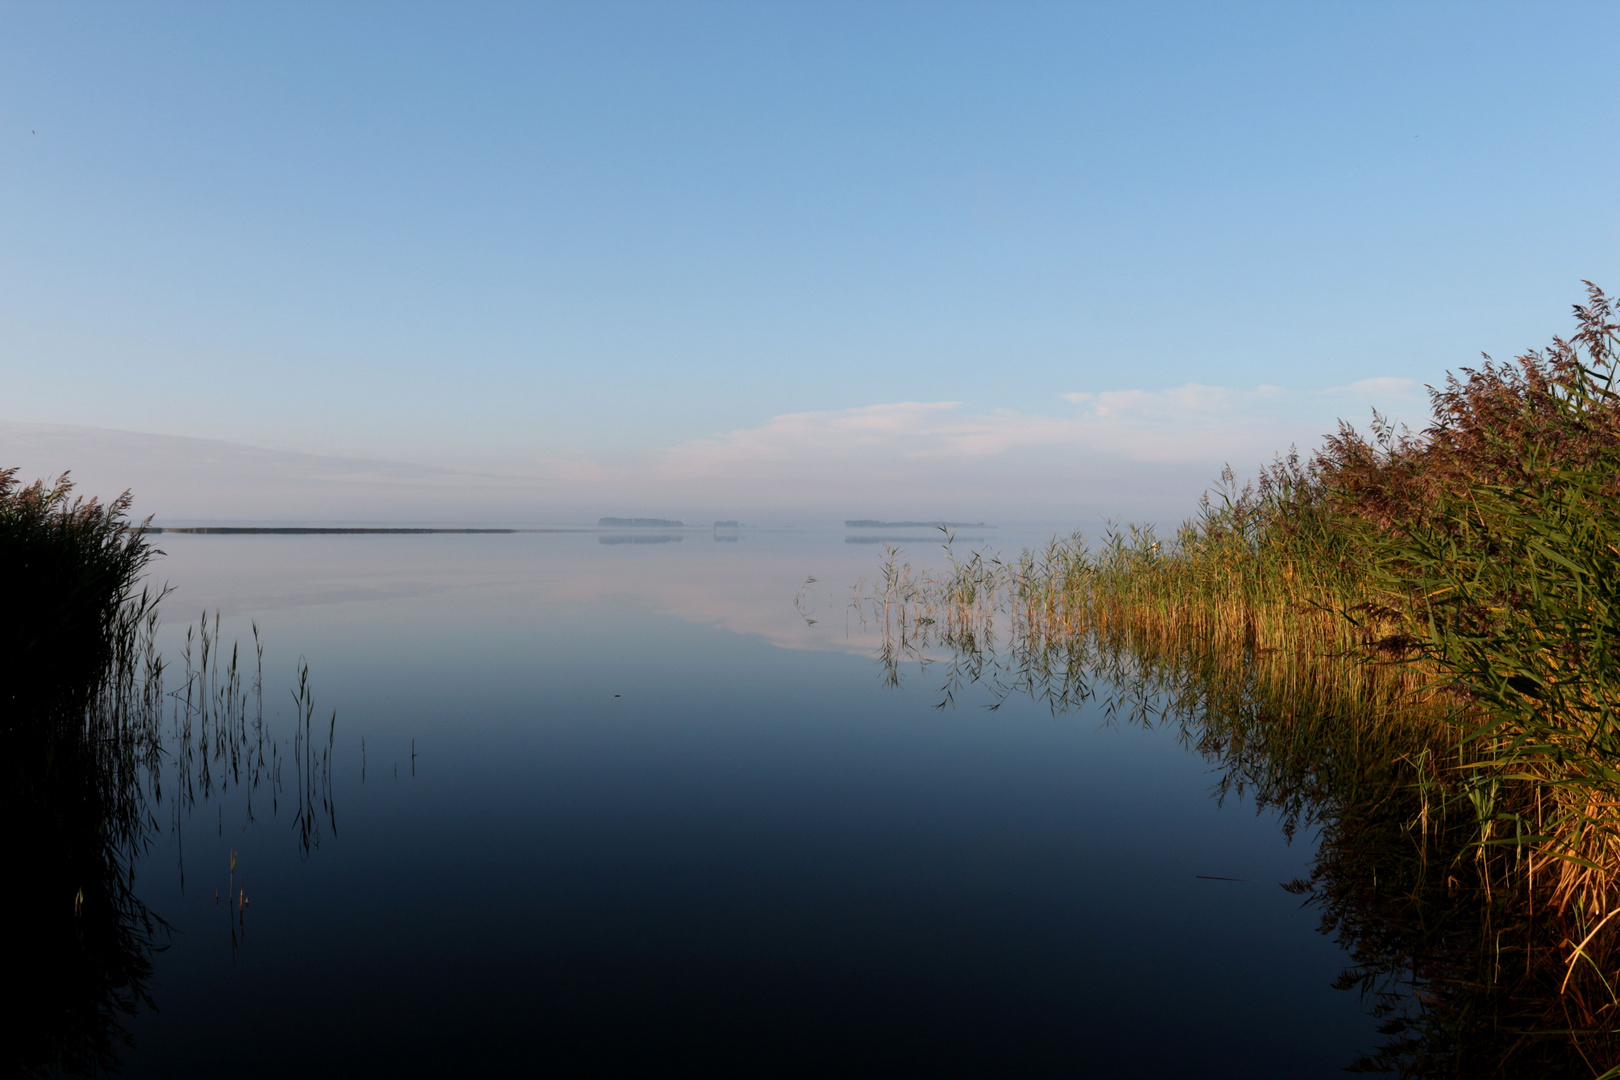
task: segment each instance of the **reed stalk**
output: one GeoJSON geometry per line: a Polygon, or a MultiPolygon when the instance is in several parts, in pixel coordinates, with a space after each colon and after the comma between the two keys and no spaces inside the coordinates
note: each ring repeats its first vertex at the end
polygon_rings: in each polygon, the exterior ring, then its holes
{"type": "MultiPolygon", "coordinates": [[[[1400,826],[1421,838],[1442,831],[1446,887],[1520,901],[1535,919],[1492,917],[1527,967],[1558,974],[1538,997],[1536,1031],[1564,1030],[1584,1045],[1613,1047],[1620,1020],[1620,401],[1614,387],[1620,332],[1610,300],[1590,282],[1574,336],[1503,366],[1487,360],[1430,392],[1436,422],[1418,433],[1394,429],[1375,413],[1370,437],[1345,424],[1308,459],[1290,451],[1240,488],[1229,469],[1192,519],[1163,539],[1152,528],[1110,528],[1096,545],[1076,534],[1013,557],[957,553],[947,530],[945,568],[919,572],[891,549],[878,583],[857,589],[856,602],[884,626],[882,658],[893,682],[904,658],[946,662],[942,705],[973,681],[993,686],[996,698],[1027,692],[1063,709],[1094,697],[1097,682],[1138,687],[1137,716],[1152,702],[1194,722],[1189,738],[1202,747],[1264,744],[1268,768],[1289,761],[1293,797],[1308,803],[1324,789],[1296,780],[1323,771],[1395,785],[1378,797],[1414,807],[1400,826]]],[[[1595,1076],[1618,1062],[1592,1061],[1595,1076]]]]}

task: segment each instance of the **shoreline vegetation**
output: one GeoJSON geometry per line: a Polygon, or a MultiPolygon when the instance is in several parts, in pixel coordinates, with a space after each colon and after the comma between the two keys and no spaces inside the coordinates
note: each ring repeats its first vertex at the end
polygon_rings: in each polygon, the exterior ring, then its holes
{"type": "MultiPolygon", "coordinates": [[[[166,803],[174,836],[201,806],[229,798],[251,824],[258,808],[290,813],[300,850],[307,856],[336,825],[331,778],[336,718],[316,719],[307,666],[299,664],[292,731],[279,734],[264,709],[262,654],[255,627],[252,655],[224,646],[218,616],[187,629],[175,688],[165,687],[171,669],[157,650],[158,609],[166,591],[142,587],[142,575],[159,551],[151,546],[149,522],[129,521],[130,494],[105,503],[75,497],[69,476],[22,486],[14,469],[0,469],[0,558],[10,569],[14,617],[0,625],[0,758],[6,770],[0,793],[12,829],[13,904],[22,935],[11,951],[13,981],[27,990],[13,1009],[14,1035],[3,1055],[16,1075],[95,1075],[117,1068],[129,1016],[155,1006],[149,991],[153,954],[168,946],[170,927],[141,901],[135,889],[136,864],[161,832],[157,814],[166,803]]],[[[245,930],[248,894],[227,895],[233,946],[245,930]]]]}
{"type": "Polygon", "coordinates": [[[336,527],[236,526],[154,527],[147,526],[143,531],[154,534],[277,535],[372,535],[467,534],[508,534],[532,532],[561,532],[582,530],[550,529],[424,527],[336,527]]]}
{"type": "Polygon", "coordinates": [[[1488,359],[1430,391],[1435,422],[1419,433],[1395,429],[1375,413],[1369,437],[1344,424],[1308,459],[1290,451],[1240,488],[1229,468],[1193,518],[1167,537],[1145,528],[1111,528],[1095,547],[1077,533],[1016,557],[960,556],[945,529],[946,567],[919,572],[890,547],[878,583],[856,587],[855,605],[881,625],[886,676],[897,682],[903,659],[944,666],[942,706],[976,685],[992,690],[992,709],[1012,694],[1035,696],[1060,712],[1099,697],[1115,719],[1176,724],[1183,739],[1219,765],[1222,793],[1235,790],[1282,812],[1285,828],[1314,827],[1323,839],[1313,880],[1284,885],[1309,897],[1355,962],[1340,984],[1360,989],[1384,1021],[1385,1044],[1358,1068],[1412,1075],[1620,1075],[1620,401],[1615,385],[1620,333],[1611,301],[1590,282],[1574,335],[1503,365],[1488,359]]]}

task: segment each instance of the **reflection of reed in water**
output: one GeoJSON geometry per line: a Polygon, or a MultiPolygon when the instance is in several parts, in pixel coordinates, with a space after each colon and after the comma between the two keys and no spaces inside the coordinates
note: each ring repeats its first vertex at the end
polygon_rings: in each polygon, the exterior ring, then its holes
{"type": "Polygon", "coordinates": [[[145,845],[150,823],[146,785],[158,762],[157,725],[162,703],[147,678],[160,666],[150,650],[153,596],[132,591],[152,552],[126,524],[127,498],[106,506],[70,500],[71,484],[19,486],[13,470],[0,471],[0,560],[7,566],[10,607],[0,626],[0,756],[4,761],[3,800],[9,830],[12,1012],[7,1054],[15,1072],[86,1071],[111,1063],[121,1033],[120,1020],[147,998],[145,987],[161,923],[136,899],[131,878],[133,859],[145,845]]]}
{"type": "Polygon", "coordinates": [[[13,695],[8,705],[1,755],[6,760],[5,807],[10,836],[12,947],[8,972],[14,995],[10,1054],[18,1071],[88,1072],[111,1064],[123,1032],[121,1021],[149,999],[146,989],[153,953],[166,928],[134,894],[133,861],[147,844],[151,822],[147,796],[158,753],[156,737],[161,704],[144,696],[139,657],[126,651],[137,635],[126,625],[109,679],[86,694],[82,687],[38,686],[35,693],[13,695]]]}
{"type": "Polygon", "coordinates": [[[1305,631],[1282,649],[1251,632],[1082,610],[1050,582],[1063,579],[1063,559],[1086,557],[1078,544],[1004,563],[980,554],[961,556],[947,543],[947,568],[939,574],[916,570],[890,548],[876,584],[856,589],[855,608],[880,630],[879,665],[888,686],[915,675],[937,689],[939,707],[974,701],[994,710],[1013,697],[1029,698],[1060,714],[1090,703],[1116,722],[1172,727],[1180,740],[1219,768],[1216,796],[1242,795],[1278,812],[1286,834],[1316,833],[1319,847],[1309,879],[1279,884],[1314,905],[1351,961],[1336,985],[1357,991],[1381,1022],[1382,1044],[1351,1065],[1358,1070],[1421,1077],[1481,1076],[1597,1077],[1615,1063],[1620,1044],[1611,1028],[1613,995],[1593,968],[1569,964],[1575,939],[1569,917],[1547,906],[1545,886],[1504,887],[1516,850],[1481,845],[1478,819],[1455,776],[1459,750],[1448,699],[1426,691],[1409,667],[1370,664],[1305,631]]]}
{"type": "MultiPolygon", "coordinates": [[[[282,795],[280,746],[265,727],[257,633],[252,683],[246,687],[236,647],[222,663],[218,619],[188,632],[181,686],[165,694],[165,665],[155,647],[159,594],[134,590],[153,554],[140,526],[127,521],[128,496],[105,505],[72,499],[68,481],[20,487],[12,470],[0,470],[0,560],[14,570],[11,617],[0,624],[0,757],[5,761],[0,787],[10,834],[12,942],[8,972],[14,995],[6,1051],[13,1073],[82,1074],[115,1067],[129,1016],[151,1000],[147,987],[154,955],[167,943],[167,926],[135,893],[135,863],[159,833],[157,811],[167,793],[175,831],[200,805],[238,785],[245,790],[250,821],[253,792],[265,787],[273,808],[282,795]]],[[[319,843],[322,823],[333,829],[330,772],[335,715],[320,743],[306,669],[301,664],[293,748],[298,833],[305,852],[319,843]]]]}
{"type": "Polygon", "coordinates": [[[232,789],[241,794],[245,824],[256,821],[255,797],[267,798],[274,815],[290,790],[300,849],[306,854],[320,845],[323,819],[330,832],[336,828],[331,788],[331,753],[335,738],[335,711],[329,716],[323,741],[317,725],[307,663],[299,660],[297,688],[292,691],[294,723],[287,755],[265,721],[263,697],[263,648],[256,624],[252,626],[253,664],[251,683],[244,683],[246,673],[238,646],[233,643],[227,660],[223,657],[218,614],[211,625],[206,615],[188,629],[182,653],[183,677],[180,687],[168,694],[173,706],[165,750],[173,765],[176,790],[171,797],[171,817],[175,835],[200,802],[223,800],[232,789]],[[291,758],[292,783],[284,783],[284,767],[291,758]]]}

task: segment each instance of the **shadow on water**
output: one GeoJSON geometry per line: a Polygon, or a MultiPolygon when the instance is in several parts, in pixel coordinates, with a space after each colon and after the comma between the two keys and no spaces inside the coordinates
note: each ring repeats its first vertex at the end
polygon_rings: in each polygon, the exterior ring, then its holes
{"type": "MultiPolygon", "coordinates": [[[[177,688],[165,688],[166,667],[156,648],[156,598],[145,594],[123,606],[91,665],[62,665],[73,677],[33,678],[14,667],[5,673],[7,689],[0,752],[5,761],[4,808],[11,832],[13,942],[8,973],[14,989],[8,1050],[13,1072],[23,1075],[91,1074],[116,1068],[136,1010],[156,1007],[149,990],[154,955],[167,947],[173,930],[135,895],[135,867],[140,856],[167,828],[179,840],[182,824],[210,801],[238,788],[253,819],[254,807],[291,810],[299,846],[308,855],[336,825],[330,782],[335,713],[324,725],[315,718],[307,668],[300,666],[293,731],[278,740],[265,722],[257,631],[251,678],[237,648],[223,656],[218,621],[202,621],[188,632],[177,688]]],[[[246,895],[233,897],[233,923],[243,922],[246,895]]],[[[36,650],[8,652],[11,662],[36,650]]]]}
{"type": "Polygon", "coordinates": [[[5,810],[10,829],[13,880],[23,886],[10,890],[14,925],[9,974],[14,989],[9,1052],[16,1072],[84,1072],[112,1065],[123,1034],[122,1021],[150,1000],[146,988],[153,950],[161,947],[167,927],[134,896],[132,874],[133,858],[146,846],[152,823],[146,797],[159,755],[157,732],[161,703],[147,697],[141,671],[156,660],[139,647],[136,626],[125,626],[116,643],[111,676],[102,683],[23,680],[8,696],[3,741],[5,810]]]}
{"type": "Polygon", "coordinates": [[[1326,670],[1264,648],[1232,652],[1130,632],[1048,633],[1034,620],[996,619],[989,608],[945,610],[890,589],[874,598],[857,595],[856,607],[882,631],[877,665],[888,686],[917,677],[937,691],[937,707],[977,706],[993,711],[1013,697],[1033,698],[1056,714],[1099,709],[1111,724],[1166,728],[1215,769],[1214,798],[1248,798],[1258,810],[1275,811],[1287,836],[1315,839],[1318,848],[1308,877],[1277,884],[1320,912],[1320,931],[1332,937],[1349,958],[1335,988],[1356,993],[1379,1024],[1381,1041],[1345,1065],[1349,1072],[1413,1077],[1594,1077],[1611,1075],[1620,1042],[1612,1031],[1594,1029],[1561,957],[1567,926],[1539,906],[1536,892],[1491,890],[1464,869],[1481,855],[1476,819],[1445,798],[1449,728],[1423,706],[1372,709],[1365,688],[1345,687],[1342,670],[1326,670]]]}

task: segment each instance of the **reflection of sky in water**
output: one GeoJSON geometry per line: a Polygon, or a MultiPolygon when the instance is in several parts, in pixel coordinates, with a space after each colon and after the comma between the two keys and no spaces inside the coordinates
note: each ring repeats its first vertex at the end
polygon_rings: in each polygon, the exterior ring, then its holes
{"type": "MultiPolygon", "coordinates": [[[[232,1073],[518,1071],[968,1073],[1301,1077],[1334,1073],[1374,1038],[1354,995],[1328,989],[1343,960],[1296,899],[1275,886],[1306,871],[1308,843],[1285,846],[1272,819],[1210,800],[1208,767],[1164,733],[1112,727],[1093,715],[1055,717],[1029,703],[937,710],[928,673],[911,669],[898,692],[883,689],[873,634],[846,610],[850,584],[876,575],[877,549],[844,543],[844,534],[744,532],[734,544],[695,531],[679,544],[602,544],[596,534],[379,537],[163,537],[171,637],[186,611],[218,607],[239,637],[256,618],[266,643],[266,706],[285,711],[296,657],[309,658],[318,713],[337,709],[337,834],[304,861],[280,814],[245,829],[238,806],[200,810],[185,831],[183,895],[167,837],[140,868],[146,897],[180,932],[157,966],[158,1013],[136,1023],[132,1076],[185,1075],[229,1060],[232,1073]],[[243,946],[233,953],[223,909],[213,903],[234,849],[250,903],[243,946]]],[[[908,553],[920,565],[940,561],[922,534],[908,553]]]]}

